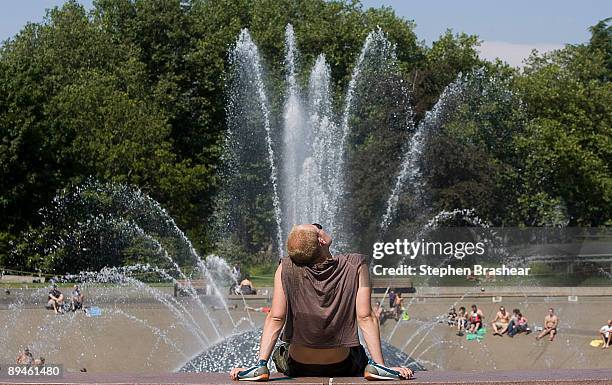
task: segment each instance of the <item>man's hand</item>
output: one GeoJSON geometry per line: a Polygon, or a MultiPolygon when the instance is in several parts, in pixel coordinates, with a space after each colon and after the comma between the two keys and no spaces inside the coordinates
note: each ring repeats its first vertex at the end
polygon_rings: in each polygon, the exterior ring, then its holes
{"type": "Polygon", "coordinates": [[[237,380],[238,373],[242,372],[243,371],[247,369],[245,368],[233,368],[230,372],[230,378],[233,380],[237,380]]]}
{"type": "Polygon", "coordinates": [[[399,372],[401,377],[408,379],[412,378],[414,373],[413,372],[411,369],[403,367],[394,367],[390,368],[392,369],[399,372]]]}

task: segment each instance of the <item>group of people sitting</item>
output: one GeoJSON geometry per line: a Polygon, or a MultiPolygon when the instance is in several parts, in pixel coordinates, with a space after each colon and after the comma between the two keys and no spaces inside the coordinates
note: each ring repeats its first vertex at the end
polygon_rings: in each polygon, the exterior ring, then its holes
{"type": "MultiPolygon", "coordinates": [[[[514,309],[511,316],[506,310],[504,306],[501,306],[491,324],[493,331],[493,335],[502,336],[506,334],[511,337],[523,332],[527,335],[531,333],[527,318],[522,313],[519,309],[514,309]]],[[[475,333],[484,326],[484,313],[475,304],[471,306],[471,312],[467,313],[465,307],[460,307],[458,313],[453,306],[448,313],[447,323],[452,327],[457,327],[457,335],[463,336],[466,331],[469,333],[475,333]]],[[[537,341],[548,335],[551,342],[553,341],[558,332],[559,319],[552,306],[545,317],[540,333],[536,337],[537,341]]],[[[599,333],[602,341],[600,345],[602,349],[606,349],[610,347],[612,343],[612,320],[608,320],[607,323],[600,328],[599,333]]]]}
{"type": "Polygon", "coordinates": [[[528,325],[528,320],[519,309],[514,308],[511,317],[502,305],[498,311],[494,320],[492,321],[493,335],[502,336],[506,333],[509,337],[513,337],[517,334],[524,332],[526,334],[530,334],[531,330],[528,325]]]}
{"type": "MultiPolygon", "coordinates": [[[[500,307],[494,318],[490,323],[493,331],[493,335],[500,336],[507,334],[510,338],[520,333],[530,334],[532,331],[528,324],[528,318],[518,309],[513,309],[512,314],[506,311],[505,306],[500,307]]],[[[474,303],[471,307],[471,311],[467,312],[465,307],[460,307],[458,313],[453,306],[449,311],[447,318],[447,323],[452,327],[456,327],[457,331],[457,335],[462,336],[466,333],[476,333],[485,326],[484,317],[484,312],[474,303]]],[[[552,342],[557,332],[558,318],[554,313],[554,309],[550,307],[549,314],[545,317],[544,324],[541,332],[536,338],[538,340],[549,334],[549,338],[552,342]]]]}
{"type": "MultiPolygon", "coordinates": [[[[514,309],[511,315],[508,313],[504,306],[500,306],[495,318],[490,322],[493,330],[493,335],[502,336],[506,333],[510,338],[520,333],[530,334],[532,331],[528,324],[528,320],[519,309],[514,309]]],[[[460,307],[458,314],[453,306],[450,310],[448,316],[448,324],[457,328],[457,334],[461,336],[467,331],[469,333],[475,333],[484,326],[484,312],[473,303],[470,313],[467,313],[465,307],[460,307]]],[[[559,319],[555,313],[553,308],[549,308],[544,320],[542,329],[536,338],[537,341],[548,335],[550,341],[553,341],[557,333],[559,319]]],[[[610,322],[610,327],[609,332],[612,331],[612,322],[610,322]]]]}
{"type": "Polygon", "coordinates": [[[468,313],[465,307],[461,306],[458,312],[456,311],[455,307],[450,307],[447,318],[447,322],[449,326],[457,328],[457,335],[463,336],[467,330],[468,333],[475,333],[483,327],[484,317],[483,311],[474,304],[471,307],[471,311],[468,313]]]}
{"type": "Polygon", "coordinates": [[[75,284],[69,301],[65,301],[65,298],[63,294],[58,288],[56,284],[53,284],[48,293],[47,305],[45,307],[50,310],[54,310],[55,314],[62,314],[68,311],[76,312],[78,310],[82,310],[85,296],[83,294],[79,286],[75,284]]]}

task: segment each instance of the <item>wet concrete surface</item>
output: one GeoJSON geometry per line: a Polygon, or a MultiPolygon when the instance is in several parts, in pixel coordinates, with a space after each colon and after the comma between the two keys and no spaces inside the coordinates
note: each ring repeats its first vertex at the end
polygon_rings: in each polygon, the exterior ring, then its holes
{"type": "MultiPolygon", "coordinates": [[[[519,302],[515,299],[493,304],[491,298],[455,298],[451,300],[435,298],[407,298],[404,303],[411,320],[398,322],[389,319],[381,328],[382,338],[419,361],[430,371],[421,378],[435,378],[437,372],[496,372],[510,371],[517,376],[523,371],[581,369],[612,369],[612,349],[603,350],[589,346],[590,340],[598,338],[598,329],[612,316],[609,298],[580,297],[577,303],[560,297],[546,300],[524,296],[519,302]],[[498,307],[503,304],[509,311],[518,306],[528,318],[531,325],[541,325],[547,308],[553,306],[560,318],[559,336],[552,343],[547,340],[536,341],[533,335],[520,335],[514,338],[492,336],[490,332],[480,341],[468,341],[442,322],[437,322],[436,317],[444,317],[450,305],[469,307],[474,302],[485,311],[485,321],[490,321],[498,307]]],[[[173,373],[190,359],[227,335],[233,333],[262,325],[265,314],[257,312],[215,310],[214,303],[201,305],[183,297],[175,306],[181,311],[179,315],[169,307],[155,302],[114,304],[98,304],[102,310],[101,317],[86,317],[84,313],[54,314],[41,308],[12,305],[0,310],[0,365],[14,362],[23,346],[29,346],[35,357],[44,356],[47,363],[63,364],[68,376],[82,368],[87,368],[87,375],[113,373],[141,373],[144,377],[154,373],[173,373]]],[[[245,306],[240,300],[229,302],[241,309],[245,306]]],[[[253,362],[257,359],[253,351],[253,362]]]]}

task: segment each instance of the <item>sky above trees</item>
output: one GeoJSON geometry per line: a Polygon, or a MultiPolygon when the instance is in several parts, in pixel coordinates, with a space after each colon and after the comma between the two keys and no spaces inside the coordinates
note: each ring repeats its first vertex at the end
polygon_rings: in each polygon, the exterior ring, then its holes
{"type": "Polygon", "coordinates": [[[480,48],[480,55],[483,59],[492,60],[498,57],[514,66],[523,66],[522,61],[535,49],[542,53],[561,48],[566,44],[575,44],[587,42],[591,35],[585,26],[593,25],[599,20],[612,16],[612,2],[601,0],[572,1],[568,0],[555,1],[549,0],[538,1],[520,0],[509,2],[494,2],[483,0],[474,0],[467,2],[461,2],[449,0],[440,0],[433,2],[412,2],[397,0],[363,0],[362,4],[366,7],[388,6],[393,8],[397,15],[415,21],[416,25],[415,31],[418,37],[430,44],[434,41],[449,27],[452,31],[478,35],[483,42],[480,48]]]}
{"type": "MultiPolygon", "coordinates": [[[[522,67],[524,59],[535,49],[542,53],[561,48],[566,44],[585,43],[591,36],[584,25],[594,25],[597,21],[612,15],[612,2],[601,0],[589,0],[577,2],[569,0],[555,1],[549,0],[539,1],[519,0],[511,2],[492,2],[484,0],[475,0],[468,3],[445,0],[439,0],[435,2],[408,2],[401,0],[362,0],[363,8],[384,6],[393,8],[397,15],[414,21],[416,25],[415,31],[419,39],[431,45],[448,27],[455,31],[478,35],[483,42],[479,50],[482,59],[493,60],[498,57],[512,65],[522,67]]],[[[4,6],[0,19],[0,39],[4,40],[13,36],[28,22],[40,22],[43,18],[46,9],[63,4],[66,0],[20,0],[4,6]]],[[[91,10],[93,0],[81,0],[80,3],[91,10]]]]}

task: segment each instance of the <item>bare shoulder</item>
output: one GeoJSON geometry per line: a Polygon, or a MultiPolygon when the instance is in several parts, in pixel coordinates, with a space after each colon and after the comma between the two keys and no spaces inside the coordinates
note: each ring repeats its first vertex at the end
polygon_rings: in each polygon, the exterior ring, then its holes
{"type": "Polygon", "coordinates": [[[281,283],[282,281],[282,274],[283,270],[282,263],[279,263],[274,276],[275,284],[277,283],[281,283]]]}

